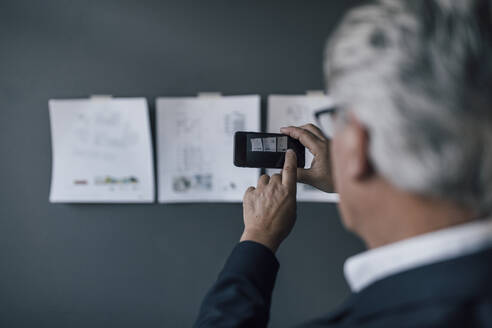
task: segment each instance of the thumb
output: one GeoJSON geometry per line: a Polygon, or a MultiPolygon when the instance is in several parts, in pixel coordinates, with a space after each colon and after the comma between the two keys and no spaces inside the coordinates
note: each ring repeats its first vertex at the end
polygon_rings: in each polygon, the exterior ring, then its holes
{"type": "Polygon", "coordinates": [[[288,149],[285,155],[285,160],[282,172],[282,184],[286,186],[291,190],[295,190],[296,186],[297,176],[297,159],[296,155],[294,151],[290,149],[288,149]]]}
{"type": "Polygon", "coordinates": [[[307,184],[311,184],[312,182],[312,169],[297,168],[297,181],[301,183],[307,184]]]}

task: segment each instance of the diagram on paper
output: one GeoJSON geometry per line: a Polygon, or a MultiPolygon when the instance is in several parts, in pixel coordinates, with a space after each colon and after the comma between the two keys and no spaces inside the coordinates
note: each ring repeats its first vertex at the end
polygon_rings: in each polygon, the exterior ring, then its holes
{"type": "MultiPolygon", "coordinates": [[[[274,133],[279,133],[281,127],[292,126],[299,126],[311,123],[315,123],[314,112],[325,107],[333,105],[332,99],[327,96],[288,95],[272,95],[268,97],[268,113],[267,132],[274,133]]],[[[301,201],[338,201],[338,194],[333,194],[325,193],[305,184],[298,184],[297,193],[297,199],[301,201]]],[[[313,155],[306,149],[306,156],[305,160],[307,169],[309,168],[313,159],[313,155]]],[[[271,174],[279,172],[279,170],[272,169],[268,169],[266,173],[271,174]]]]}
{"type": "Polygon", "coordinates": [[[152,149],[146,100],[141,98],[93,100],[89,99],[50,100],[50,116],[52,133],[53,163],[52,184],[50,198],[52,202],[147,202],[154,200],[153,170],[152,149]]]}
{"type": "Polygon", "coordinates": [[[258,170],[243,170],[233,166],[233,139],[235,131],[258,131],[260,127],[259,102],[259,96],[230,96],[214,98],[157,98],[157,143],[159,164],[158,171],[159,202],[197,202],[201,201],[232,202],[241,201],[245,190],[251,185],[255,184],[259,174],[258,170]]]}

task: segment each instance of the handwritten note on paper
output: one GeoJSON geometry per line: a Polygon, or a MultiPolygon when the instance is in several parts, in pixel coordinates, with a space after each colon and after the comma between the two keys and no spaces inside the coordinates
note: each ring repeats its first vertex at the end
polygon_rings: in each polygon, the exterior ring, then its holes
{"type": "Polygon", "coordinates": [[[49,104],[52,140],[52,176],[50,202],[154,202],[154,182],[152,148],[147,102],[144,98],[110,98],[108,99],[88,99],[50,100],[49,104]]]}
{"type": "MultiPolygon", "coordinates": [[[[310,123],[315,123],[314,111],[332,105],[333,101],[330,97],[322,95],[311,96],[303,95],[270,95],[268,98],[268,117],[267,132],[274,133],[279,133],[280,128],[291,125],[298,126],[310,123]]],[[[315,202],[332,201],[338,201],[338,194],[332,193],[326,193],[318,190],[308,185],[302,184],[298,184],[297,193],[297,199],[300,201],[311,201],[315,202]]],[[[306,149],[306,168],[309,168],[313,159],[313,155],[306,149]]],[[[266,173],[271,174],[276,173],[280,170],[268,169],[266,173]]]]}
{"type": "Polygon", "coordinates": [[[233,139],[235,131],[260,131],[260,99],[258,95],[248,96],[169,98],[158,98],[156,106],[157,110],[158,187],[159,201],[164,203],[175,202],[241,202],[245,191],[250,185],[256,185],[259,174],[259,169],[236,168],[233,164],[233,139]]]}

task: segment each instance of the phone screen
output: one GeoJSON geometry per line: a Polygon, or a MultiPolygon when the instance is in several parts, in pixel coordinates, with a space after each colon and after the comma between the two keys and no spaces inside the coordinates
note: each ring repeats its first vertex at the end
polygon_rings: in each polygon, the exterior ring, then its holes
{"type": "Polygon", "coordinates": [[[287,149],[293,149],[296,153],[298,167],[304,167],[305,163],[305,147],[298,141],[286,135],[280,134],[245,132],[237,132],[235,138],[235,166],[266,168],[282,168],[283,166],[287,149]]]}

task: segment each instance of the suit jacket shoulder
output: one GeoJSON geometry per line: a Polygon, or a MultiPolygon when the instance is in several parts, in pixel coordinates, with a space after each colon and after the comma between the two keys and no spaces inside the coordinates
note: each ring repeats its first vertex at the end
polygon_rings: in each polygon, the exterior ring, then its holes
{"type": "Polygon", "coordinates": [[[492,248],[480,252],[450,260],[427,265],[400,273],[374,283],[357,294],[353,294],[347,302],[337,311],[325,317],[308,323],[304,327],[492,327],[492,248]]]}

